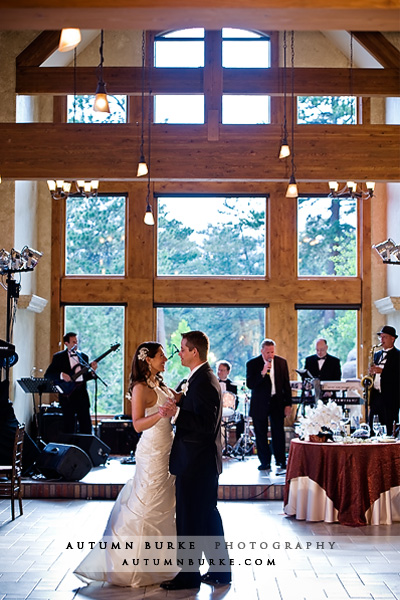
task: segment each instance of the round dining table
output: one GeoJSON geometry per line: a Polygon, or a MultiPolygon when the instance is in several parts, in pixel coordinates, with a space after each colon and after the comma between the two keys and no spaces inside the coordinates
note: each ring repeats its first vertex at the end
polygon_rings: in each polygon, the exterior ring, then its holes
{"type": "Polygon", "coordinates": [[[338,522],[343,525],[352,526],[360,526],[370,524],[389,524],[395,521],[400,521],[400,441],[389,440],[384,442],[370,440],[356,443],[327,442],[323,443],[310,442],[293,439],[290,445],[284,494],[284,511],[288,515],[309,521],[338,522]]]}

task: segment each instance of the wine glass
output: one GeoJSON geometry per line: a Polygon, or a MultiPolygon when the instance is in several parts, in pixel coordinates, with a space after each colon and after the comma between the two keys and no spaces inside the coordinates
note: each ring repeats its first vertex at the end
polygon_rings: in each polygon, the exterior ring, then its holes
{"type": "Polygon", "coordinates": [[[379,417],[378,415],[374,415],[373,418],[373,430],[375,434],[375,436],[378,436],[381,429],[381,425],[379,421],[379,417]]]}

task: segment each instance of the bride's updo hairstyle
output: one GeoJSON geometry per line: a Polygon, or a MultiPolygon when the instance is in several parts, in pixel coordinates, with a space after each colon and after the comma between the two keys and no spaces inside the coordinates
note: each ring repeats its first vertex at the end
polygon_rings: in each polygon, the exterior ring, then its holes
{"type": "MultiPolygon", "coordinates": [[[[160,342],[148,341],[140,344],[137,349],[133,358],[132,362],[129,385],[128,392],[131,393],[134,386],[140,383],[146,383],[151,374],[149,365],[146,359],[148,357],[153,359],[161,346],[160,342]]],[[[163,386],[163,379],[160,373],[157,373],[156,378],[161,386],[163,386]]]]}

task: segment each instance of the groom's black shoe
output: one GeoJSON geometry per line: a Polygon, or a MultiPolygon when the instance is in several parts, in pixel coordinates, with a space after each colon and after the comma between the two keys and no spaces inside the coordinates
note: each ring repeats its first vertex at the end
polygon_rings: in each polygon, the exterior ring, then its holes
{"type": "Polygon", "coordinates": [[[231,583],[231,573],[227,572],[209,572],[201,576],[201,582],[212,585],[227,585],[231,583]]]}
{"type": "Polygon", "coordinates": [[[178,574],[174,579],[160,583],[160,587],[166,590],[192,589],[199,589],[201,583],[200,578],[197,574],[193,577],[181,574],[178,574]]]}

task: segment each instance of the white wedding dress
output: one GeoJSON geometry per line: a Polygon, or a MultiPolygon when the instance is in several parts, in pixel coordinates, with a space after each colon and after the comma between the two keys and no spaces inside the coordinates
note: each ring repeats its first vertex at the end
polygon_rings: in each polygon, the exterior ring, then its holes
{"type": "MultiPolygon", "coordinates": [[[[157,584],[174,576],[177,571],[156,571],[157,567],[151,565],[143,570],[143,557],[150,555],[144,551],[144,544],[154,537],[158,539],[175,539],[176,534],[175,519],[175,477],[169,473],[169,456],[173,438],[172,427],[168,418],[162,418],[152,427],[143,431],[136,450],[136,471],[132,479],[128,481],[121,491],[112,510],[102,540],[102,549],[98,543],[82,561],[74,572],[82,581],[87,582],[91,580],[108,582],[114,585],[123,586],[139,587],[157,584]],[[129,549],[126,549],[126,542],[129,542],[129,549]],[[120,549],[115,549],[119,541],[120,549]],[[141,566],[133,566],[139,562],[141,566]],[[110,548],[114,542],[114,549],[110,548]]],[[[164,390],[156,387],[157,403],[145,412],[146,417],[158,411],[159,406],[164,404],[168,397],[164,390]]],[[[157,551],[157,558],[163,560],[163,552],[157,551]]]]}

